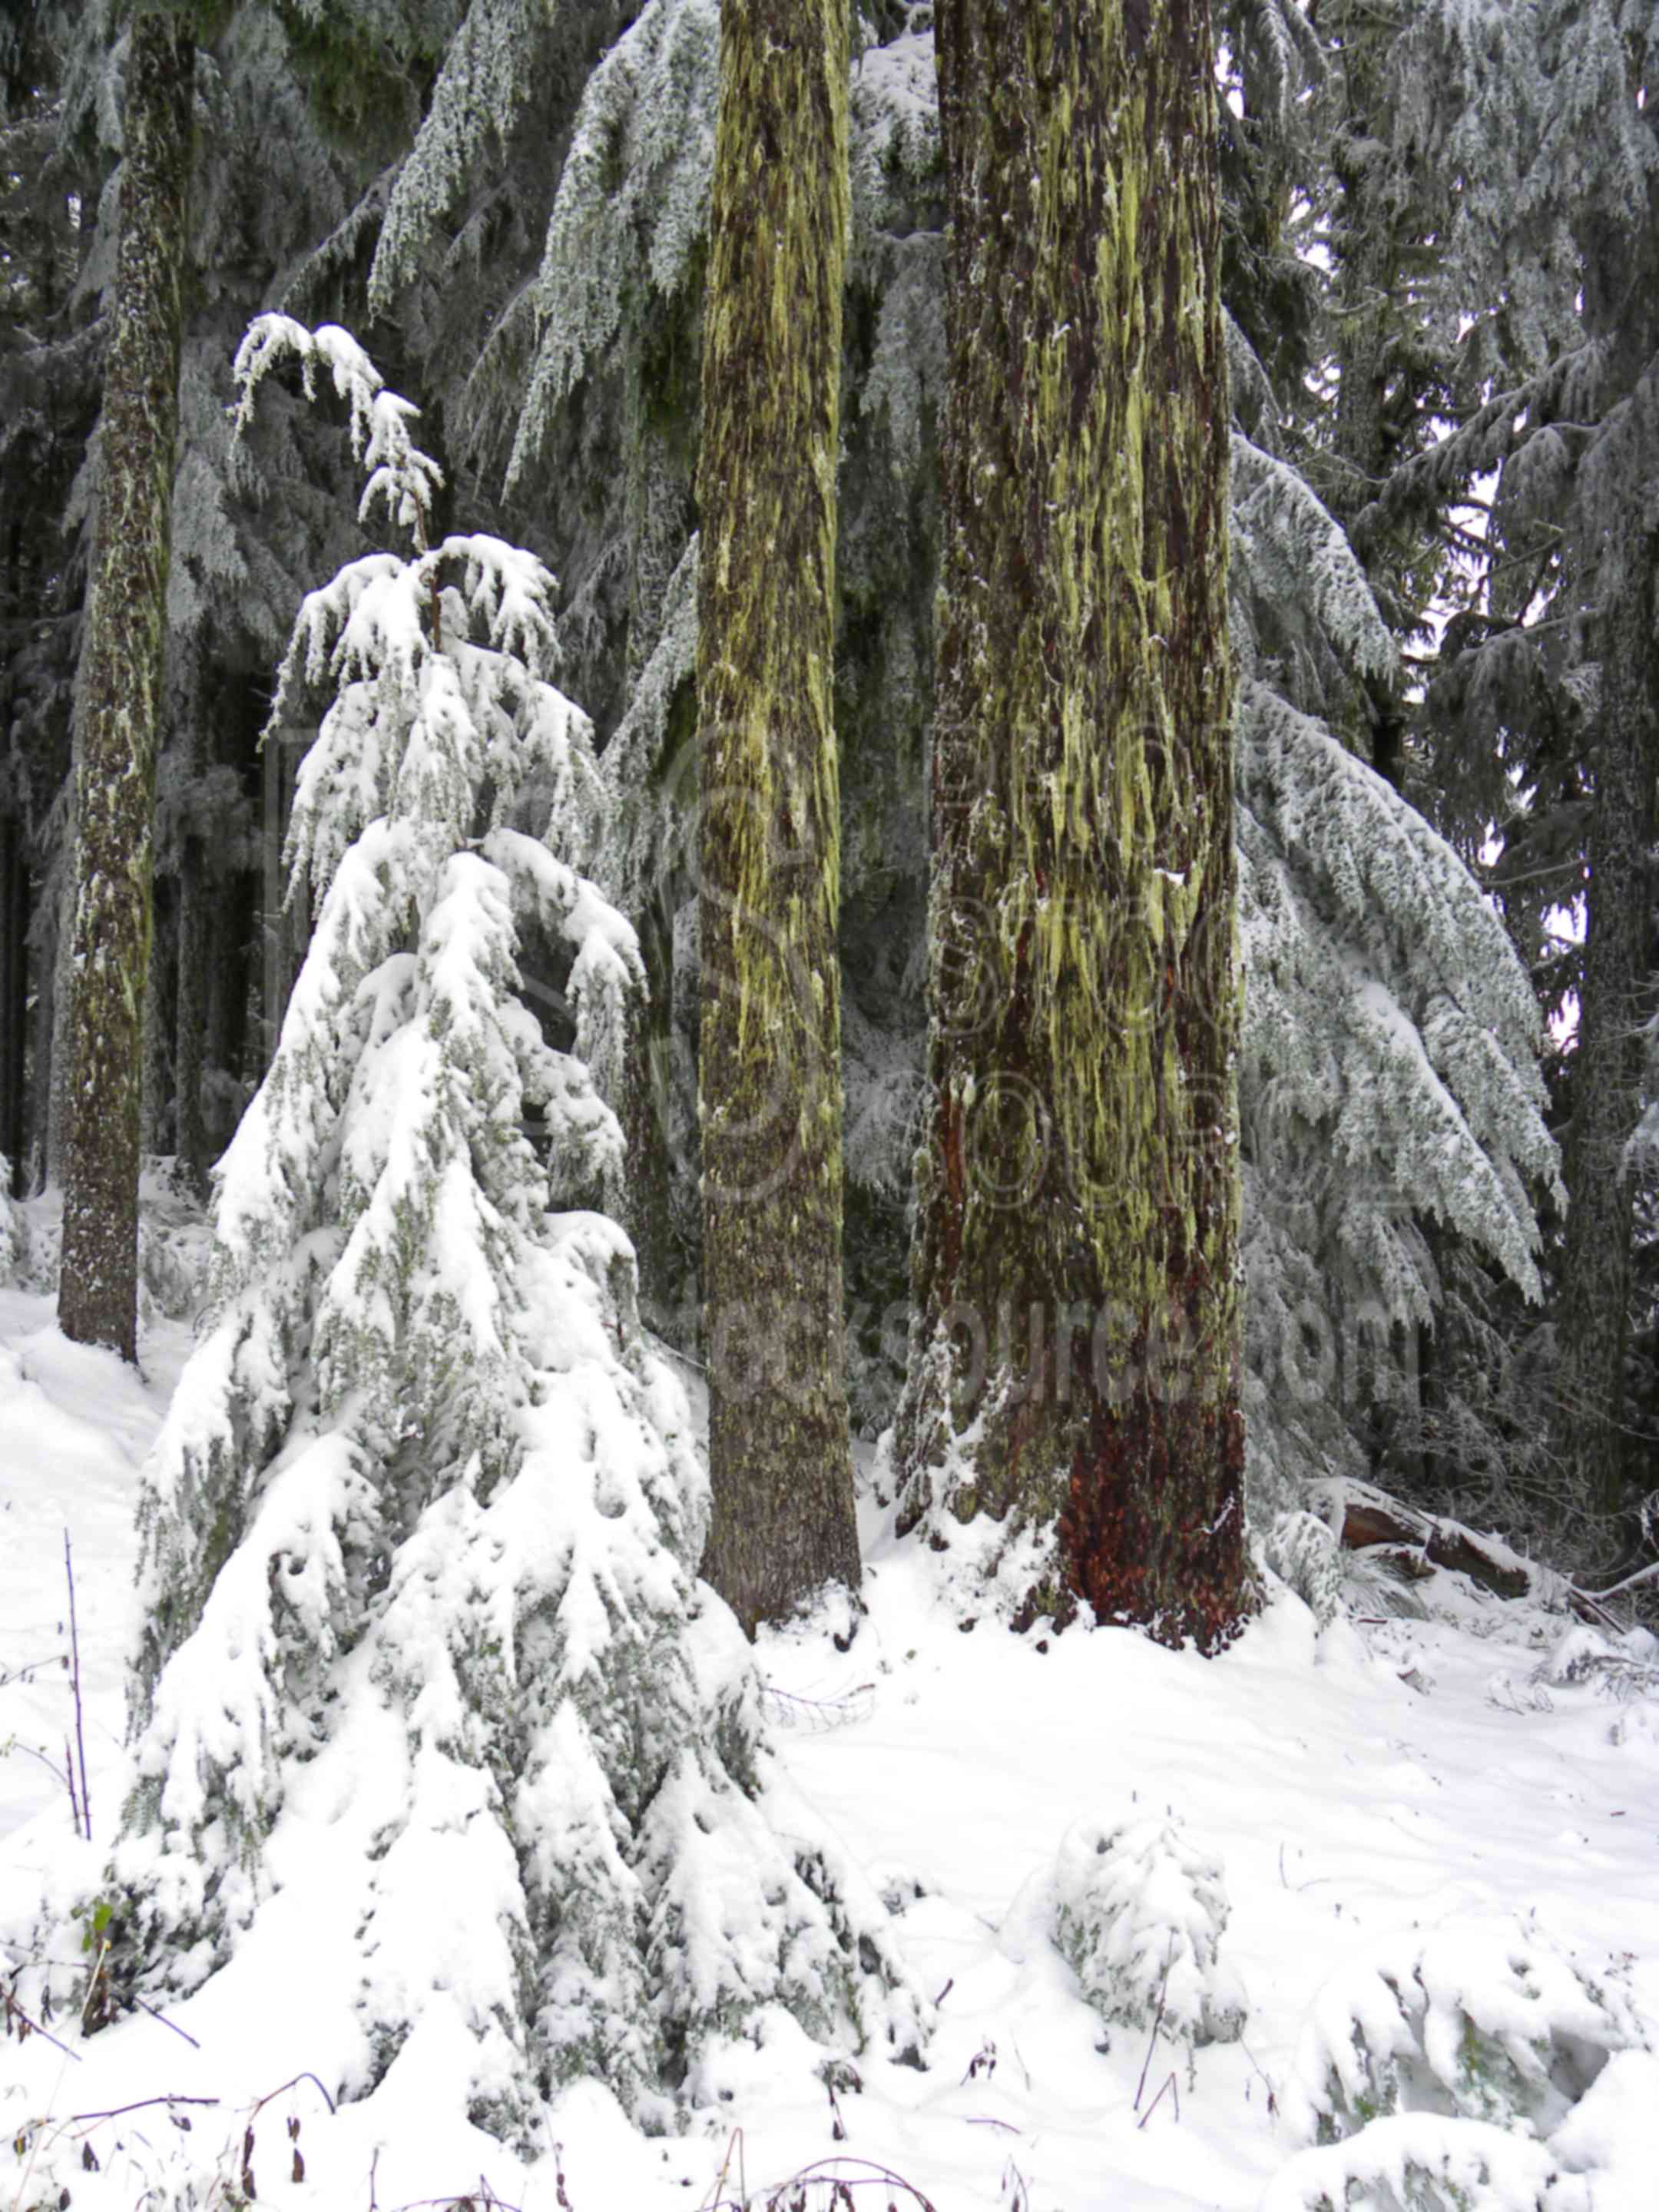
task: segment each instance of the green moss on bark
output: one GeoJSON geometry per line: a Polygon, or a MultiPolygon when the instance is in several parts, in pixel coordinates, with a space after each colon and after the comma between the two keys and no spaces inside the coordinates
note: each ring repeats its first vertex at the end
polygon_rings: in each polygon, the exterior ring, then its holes
{"type": "Polygon", "coordinates": [[[700,704],[702,990],[700,1083],[713,1520],[704,1569],[750,1633],[832,1581],[856,1586],[858,1566],[844,1373],[841,1224],[842,1171],[836,923],[839,906],[838,775],[833,717],[836,495],[842,285],[848,221],[847,0],[735,0],[721,10],[720,86],[702,366],[700,704]]]}
{"type": "Polygon", "coordinates": [[[1227,388],[1220,316],[1212,47],[1204,0],[1110,0],[1011,10],[987,0],[949,0],[936,13],[950,210],[945,565],[937,671],[929,1064],[933,1126],[919,1164],[918,1328],[897,1437],[905,1522],[949,1544],[954,1522],[986,1513],[1036,1561],[1013,1611],[1133,1619],[1213,1648],[1233,1633],[1243,1605],[1236,1050],[1239,1017],[1225,572],[1227,388]]]}

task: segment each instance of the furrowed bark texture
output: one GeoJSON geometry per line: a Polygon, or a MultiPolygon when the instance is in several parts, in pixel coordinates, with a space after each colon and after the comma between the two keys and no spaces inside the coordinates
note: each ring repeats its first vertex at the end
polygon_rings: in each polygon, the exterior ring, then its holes
{"type": "Polygon", "coordinates": [[[912,1358],[896,1434],[902,1522],[948,1549],[976,1515],[1001,1525],[978,1557],[1017,1622],[1091,1610],[1217,1649],[1244,1611],[1235,1048],[1240,1019],[1225,585],[1227,390],[1221,325],[1211,33],[1205,0],[1104,0],[1010,9],[1000,0],[946,0],[935,12],[950,212],[945,576],[938,658],[931,949],[931,1135],[921,1155],[912,1358]]]}
{"type": "Polygon", "coordinates": [[[1650,185],[1645,222],[1634,230],[1587,216],[1583,226],[1585,329],[1605,349],[1607,460],[1579,493],[1578,549],[1591,581],[1602,688],[1585,760],[1594,795],[1588,838],[1585,943],[1565,1172],[1568,1197],[1566,1239],[1558,1306],[1561,1352],[1557,1447],[1585,1510],[1610,1521],[1624,1504],[1626,1473],[1644,1474],[1624,1426],[1636,1183],[1626,1154],[1644,1109],[1644,1026],[1655,1012],[1653,851],[1659,842],[1659,532],[1650,487],[1659,441],[1659,185],[1650,185]]]}
{"type": "Polygon", "coordinates": [[[1626,1153],[1642,1113],[1645,1051],[1642,1028],[1652,1016],[1653,850],[1659,839],[1659,532],[1641,532],[1633,524],[1627,588],[1605,624],[1604,691],[1599,726],[1589,757],[1595,792],[1588,842],[1589,884],[1583,975],[1572,1081],[1572,1117],[1565,1163],[1569,1202],[1560,1307],[1560,1447],[1578,1496],[1591,1513],[1615,1516],[1622,1506],[1628,1445],[1624,1423],[1636,1179],[1626,1153]]]}
{"type": "Polygon", "coordinates": [[[842,289],[847,225],[848,15],[845,0],[734,0],[722,9],[720,80],[703,362],[699,684],[701,750],[701,1117],[713,1522],[703,1570],[751,1634],[759,1620],[781,1619],[830,1580],[856,1588],[859,1571],[845,1386],[841,1243],[842,1185],[838,976],[838,773],[832,714],[834,572],[842,289]]]}
{"type": "Polygon", "coordinates": [[[27,950],[29,909],[29,872],[25,824],[16,814],[0,810],[0,1197],[24,1194],[27,971],[27,950]]]}
{"type": "Polygon", "coordinates": [[[133,20],[125,106],[125,154],[114,324],[106,374],[100,503],[81,680],[76,869],[64,1139],[64,1206],[59,1318],[65,1334],[136,1356],[137,1218],[143,1072],[142,1029],[149,949],[154,799],[174,454],[195,55],[190,27],[179,15],[141,12],[133,20]]]}
{"type": "Polygon", "coordinates": [[[204,847],[201,838],[191,834],[184,839],[179,859],[174,1049],[175,1147],[179,1170],[198,1195],[205,1200],[209,1190],[209,1147],[203,1115],[204,1048],[205,1039],[207,961],[207,878],[204,847]]]}

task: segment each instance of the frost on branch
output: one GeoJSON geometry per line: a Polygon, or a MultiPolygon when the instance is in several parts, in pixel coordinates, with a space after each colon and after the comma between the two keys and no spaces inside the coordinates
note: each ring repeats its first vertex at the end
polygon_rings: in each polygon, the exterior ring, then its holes
{"type": "Polygon", "coordinates": [[[920,2045],[925,2010],[888,1945],[884,1911],[775,1766],[748,1650],[727,1610],[696,1577],[708,1508],[683,1391],[640,1335],[630,1245],[611,1220],[556,1204],[620,1165],[620,1132],[592,1076],[642,977],[633,932],[585,870],[600,787],[586,717],[554,688],[553,580],[527,553],[476,535],[427,545],[422,493],[434,472],[407,436],[412,416],[346,337],[263,322],[242,352],[245,390],[278,349],[333,370],[395,517],[410,512],[417,552],[356,561],[301,607],[278,704],[312,689],[334,693],[301,775],[289,861],[321,909],[270,1069],[220,1170],[211,1317],[143,1477],[140,1509],[143,1637],[131,1688],[137,1774],[110,1875],[110,1955],[88,2002],[94,2016],[148,1991],[189,1992],[229,1961],[270,1902],[343,1931],[351,2021],[331,2045],[344,2091],[445,2080],[475,2121],[519,2142],[562,2081],[597,2075],[643,2124],[664,2124],[701,2093],[703,2054],[781,2005],[821,2041],[900,2056],[920,2045]],[[564,979],[555,1034],[545,1033],[524,980],[531,950],[564,979]]]}
{"type": "Polygon", "coordinates": [[[1139,2031],[1157,2022],[1163,2034],[1190,2046],[1237,2039],[1247,2010],[1242,1987],[1217,1953],[1230,1913],[1220,1867],[1189,1840],[1174,1821],[1145,1819],[1106,1828],[1085,1821],[1071,1830],[1062,1844],[1054,1871],[1054,1941],[1079,1977],[1085,1998],[1104,2019],[1139,2031]]]}

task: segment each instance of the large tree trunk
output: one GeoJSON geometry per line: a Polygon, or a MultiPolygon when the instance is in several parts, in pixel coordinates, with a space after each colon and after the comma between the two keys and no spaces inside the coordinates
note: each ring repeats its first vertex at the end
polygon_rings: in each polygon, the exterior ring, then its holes
{"type": "Polygon", "coordinates": [[[703,363],[699,682],[701,747],[701,1114],[714,1516],[704,1569],[746,1627],[782,1617],[829,1581],[856,1587],[859,1569],[845,1384],[841,1244],[842,1182],[838,981],[838,773],[832,716],[834,568],[842,278],[848,219],[848,0],[728,0],[721,13],[720,82],[703,363]]]}
{"type": "Polygon", "coordinates": [[[142,1024],[149,948],[154,797],[177,413],[194,65],[191,27],[178,14],[140,12],[132,21],[125,108],[125,153],[114,325],[106,368],[99,509],[80,684],[75,896],[64,1120],[64,1205],[59,1321],[66,1335],[136,1357],[137,1183],[143,1077],[142,1024]]]}
{"type": "Polygon", "coordinates": [[[1659,445],[1659,186],[1650,187],[1645,222],[1635,230],[1591,212],[1580,225],[1585,331],[1603,350],[1604,428],[1595,476],[1580,485],[1577,553],[1596,613],[1595,641],[1602,684],[1584,761],[1593,799],[1586,849],[1585,943],[1564,1174],[1568,1194],[1566,1240],[1556,1315],[1561,1352],[1555,1443],[1582,1509],[1609,1523],[1622,1508],[1628,1445],[1624,1426],[1635,1189],[1626,1151],[1643,1113],[1644,1026],[1654,1013],[1655,847],[1659,842],[1659,537],[1649,490],[1659,445]]]}
{"type": "Polygon", "coordinates": [[[1576,1496],[1591,1513],[1612,1520],[1623,1504],[1627,1443],[1624,1427],[1626,1358],[1629,1335],[1635,1182],[1626,1155],[1643,1110],[1644,1024],[1653,1015],[1653,850],[1659,839],[1659,611],[1654,578],[1659,564],[1659,532],[1639,531],[1632,517],[1626,590],[1603,617],[1603,700],[1589,763],[1595,793],[1588,844],[1588,894],[1583,973],[1571,1081],[1572,1114],[1565,1164],[1569,1204],[1558,1322],[1561,1347],[1559,1443],[1576,1496]]]}
{"type": "Polygon", "coordinates": [[[896,1439],[904,1528],[925,1522],[936,1548],[960,1548],[1018,1622],[1091,1610],[1217,1649],[1244,1611],[1235,1053],[1240,1020],[1225,576],[1228,398],[1220,313],[1212,46],[1206,0],[1092,0],[1075,8],[947,0],[935,12],[950,212],[944,599],[938,650],[931,962],[932,1139],[921,1158],[913,1352],[896,1439]]]}

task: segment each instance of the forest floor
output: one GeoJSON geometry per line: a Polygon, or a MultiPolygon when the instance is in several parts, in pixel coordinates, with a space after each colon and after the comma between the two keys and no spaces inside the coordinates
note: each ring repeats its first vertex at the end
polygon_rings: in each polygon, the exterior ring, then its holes
{"type": "MultiPolygon", "coordinates": [[[[868,1618],[846,1654],[811,1628],[763,1640],[759,1655],[784,1759],[900,1914],[900,1944],[939,2014],[926,2071],[866,2062],[860,2088],[831,2100],[787,2033],[736,2046],[714,2069],[724,2100],[677,2139],[642,2139],[596,2085],[568,2092],[552,2118],[549,2154],[527,2168],[456,2115],[443,2083],[388,2112],[379,2097],[331,2119],[312,2081],[331,2067],[330,1963],[297,1942],[243,1972],[241,1959],[188,2002],[82,2042],[72,2020],[0,2046],[0,2210],[173,2203],[246,2203],[362,2211],[487,2197],[533,2212],[628,2212],[773,2202],[769,2187],[822,2160],[814,2186],[778,2196],[777,2205],[953,2212],[1241,2212],[1285,2195],[1285,2165],[1307,2141],[1307,2094],[1332,2031],[1403,1954],[1463,1961],[1472,1979],[1536,1950],[1617,1984],[1631,2034],[1551,2141],[1563,2212],[1655,2212],[1659,2184],[1659,1678],[1639,1664],[1576,1682],[1547,1679],[1572,1625],[1441,1577],[1435,1618],[1316,1623],[1282,1587],[1234,1649],[1211,1662],[1119,1631],[1072,1632],[1041,1647],[987,1626],[964,1634],[942,1601],[928,1554],[894,1542],[886,1516],[867,1503],[868,1618]],[[1231,1917],[1221,1948],[1249,2002],[1243,2040],[1187,2051],[1101,2021],[1044,1931],[1055,1853],[1073,1822],[1170,1815],[1224,1872],[1231,1917]]],[[[143,1380],[111,1356],[66,1345],[41,1297],[0,1291],[0,1983],[41,1927],[40,1904],[92,1887],[119,1807],[123,1660],[130,1632],[137,1472],[191,1342],[182,1323],[149,1330],[143,1380]],[[66,1668],[65,1531],[72,1541],[93,1844],[76,1840],[62,1767],[76,1724],[66,1668]]],[[[1497,2179],[1470,2206],[1516,2204],[1497,2179]]]]}

